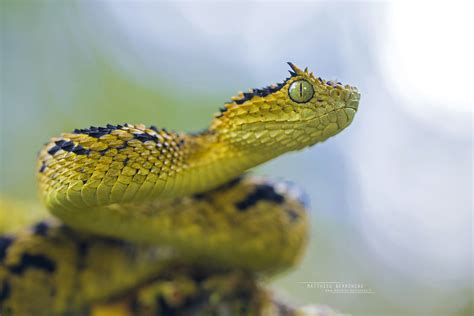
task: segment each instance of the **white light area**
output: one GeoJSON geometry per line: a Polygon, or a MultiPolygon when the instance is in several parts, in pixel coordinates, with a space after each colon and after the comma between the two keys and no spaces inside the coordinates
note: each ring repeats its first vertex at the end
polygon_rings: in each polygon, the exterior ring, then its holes
{"type": "Polygon", "coordinates": [[[356,142],[351,144],[354,156],[351,160],[358,179],[356,185],[360,191],[359,213],[361,229],[373,251],[385,264],[408,275],[422,283],[441,286],[443,290],[469,284],[472,254],[472,154],[473,70],[474,42],[470,39],[474,24],[471,16],[473,6],[468,3],[429,2],[391,2],[386,19],[387,35],[379,39],[382,78],[386,81],[387,93],[374,91],[361,100],[367,104],[380,104],[366,113],[356,142]],[[372,151],[367,153],[365,144],[370,144],[372,151]],[[374,129],[384,133],[373,133],[374,129]]]}
{"type": "Polygon", "coordinates": [[[464,133],[470,132],[471,125],[467,124],[471,119],[474,104],[472,94],[474,81],[472,80],[474,69],[474,42],[472,38],[472,31],[474,27],[472,16],[474,9],[472,2],[446,2],[401,1],[392,3],[388,11],[386,23],[388,28],[387,36],[379,39],[382,51],[380,55],[383,73],[389,80],[389,89],[405,98],[399,103],[406,111],[430,124],[434,124],[451,132],[464,133]]]}
{"type": "MultiPolygon", "coordinates": [[[[358,227],[377,263],[385,268],[373,271],[374,275],[379,273],[377,280],[389,279],[406,280],[421,287],[426,286],[434,288],[440,293],[448,294],[458,289],[471,286],[472,206],[472,155],[468,139],[448,137],[444,132],[420,128],[416,120],[410,120],[407,114],[391,106],[387,107],[376,107],[354,119],[353,140],[348,146],[347,151],[351,153],[349,170],[353,170],[352,185],[356,198],[353,206],[358,227]]],[[[402,296],[399,292],[399,287],[384,287],[384,291],[393,292],[387,295],[401,304],[407,304],[408,297],[416,300],[418,288],[406,288],[402,296]]],[[[368,104],[380,104],[387,97],[382,93],[371,99],[369,95],[364,101],[368,104]]],[[[465,304],[463,296],[456,301],[452,300],[448,303],[454,308],[459,304],[465,304]]],[[[397,104],[398,98],[387,102],[397,104]]]]}

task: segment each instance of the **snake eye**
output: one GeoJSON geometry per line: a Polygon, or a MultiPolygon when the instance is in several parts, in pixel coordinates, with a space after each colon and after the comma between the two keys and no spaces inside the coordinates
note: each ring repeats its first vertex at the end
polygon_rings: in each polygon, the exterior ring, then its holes
{"type": "Polygon", "coordinates": [[[308,81],[304,80],[297,80],[290,85],[288,92],[288,94],[291,99],[292,100],[297,103],[305,103],[309,101],[313,96],[314,95],[314,91],[313,87],[308,81]]]}

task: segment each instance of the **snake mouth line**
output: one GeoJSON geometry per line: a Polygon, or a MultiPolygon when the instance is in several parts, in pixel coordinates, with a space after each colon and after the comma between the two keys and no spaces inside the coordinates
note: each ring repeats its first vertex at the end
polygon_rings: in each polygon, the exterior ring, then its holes
{"type": "MultiPolygon", "coordinates": [[[[318,119],[320,119],[329,115],[330,114],[338,111],[341,110],[350,109],[355,111],[353,112],[357,112],[358,109],[356,107],[346,106],[345,106],[340,108],[334,109],[321,115],[316,117],[318,119]]],[[[307,118],[306,121],[310,121],[316,119],[314,118],[307,118]]],[[[352,121],[352,119],[349,120],[352,121]]]]}

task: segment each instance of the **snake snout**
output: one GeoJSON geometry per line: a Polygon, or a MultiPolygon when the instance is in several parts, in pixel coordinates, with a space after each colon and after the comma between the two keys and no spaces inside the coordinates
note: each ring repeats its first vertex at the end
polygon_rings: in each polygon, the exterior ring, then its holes
{"type": "Polygon", "coordinates": [[[351,87],[348,94],[347,95],[346,100],[345,98],[346,107],[354,109],[356,112],[358,109],[360,98],[360,94],[356,87],[351,87]]]}

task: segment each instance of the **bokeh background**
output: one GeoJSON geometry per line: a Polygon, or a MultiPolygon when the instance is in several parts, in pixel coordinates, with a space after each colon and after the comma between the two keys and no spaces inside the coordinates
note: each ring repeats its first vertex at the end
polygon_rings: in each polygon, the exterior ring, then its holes
{"type": "Polygon", "coordinates": [[[270,283],[280,293],[299,303],[325,303],[348,315],[472,315],[472,140],[472,77],[474,52],[469,33],[474,29],[469,5],[410,3],[403,4],[350,2],[185,2],[173,3],[109,1],[1,1],[1,166],[0,187],[2,196],[35,201],[34,163],[37,150],[53,135],[76,128],[126,122],[152,124],[177,130],[194,130],[206,127],[213,113],[237,91],[281,81],[287,76],[287,60],[308,68],[320,76],[358,86],[362,94],[360,109],[353,123],[346,131],[327,142],[299,153],[289,154],[257,168],[255,172],[295,181],[305,188],[312,201],[313,235],[307,254],[300,266],[270,283]],[[373,294],[336,294],[309,288],[302,282],[339,282],[362,284],[373,294]]]}

